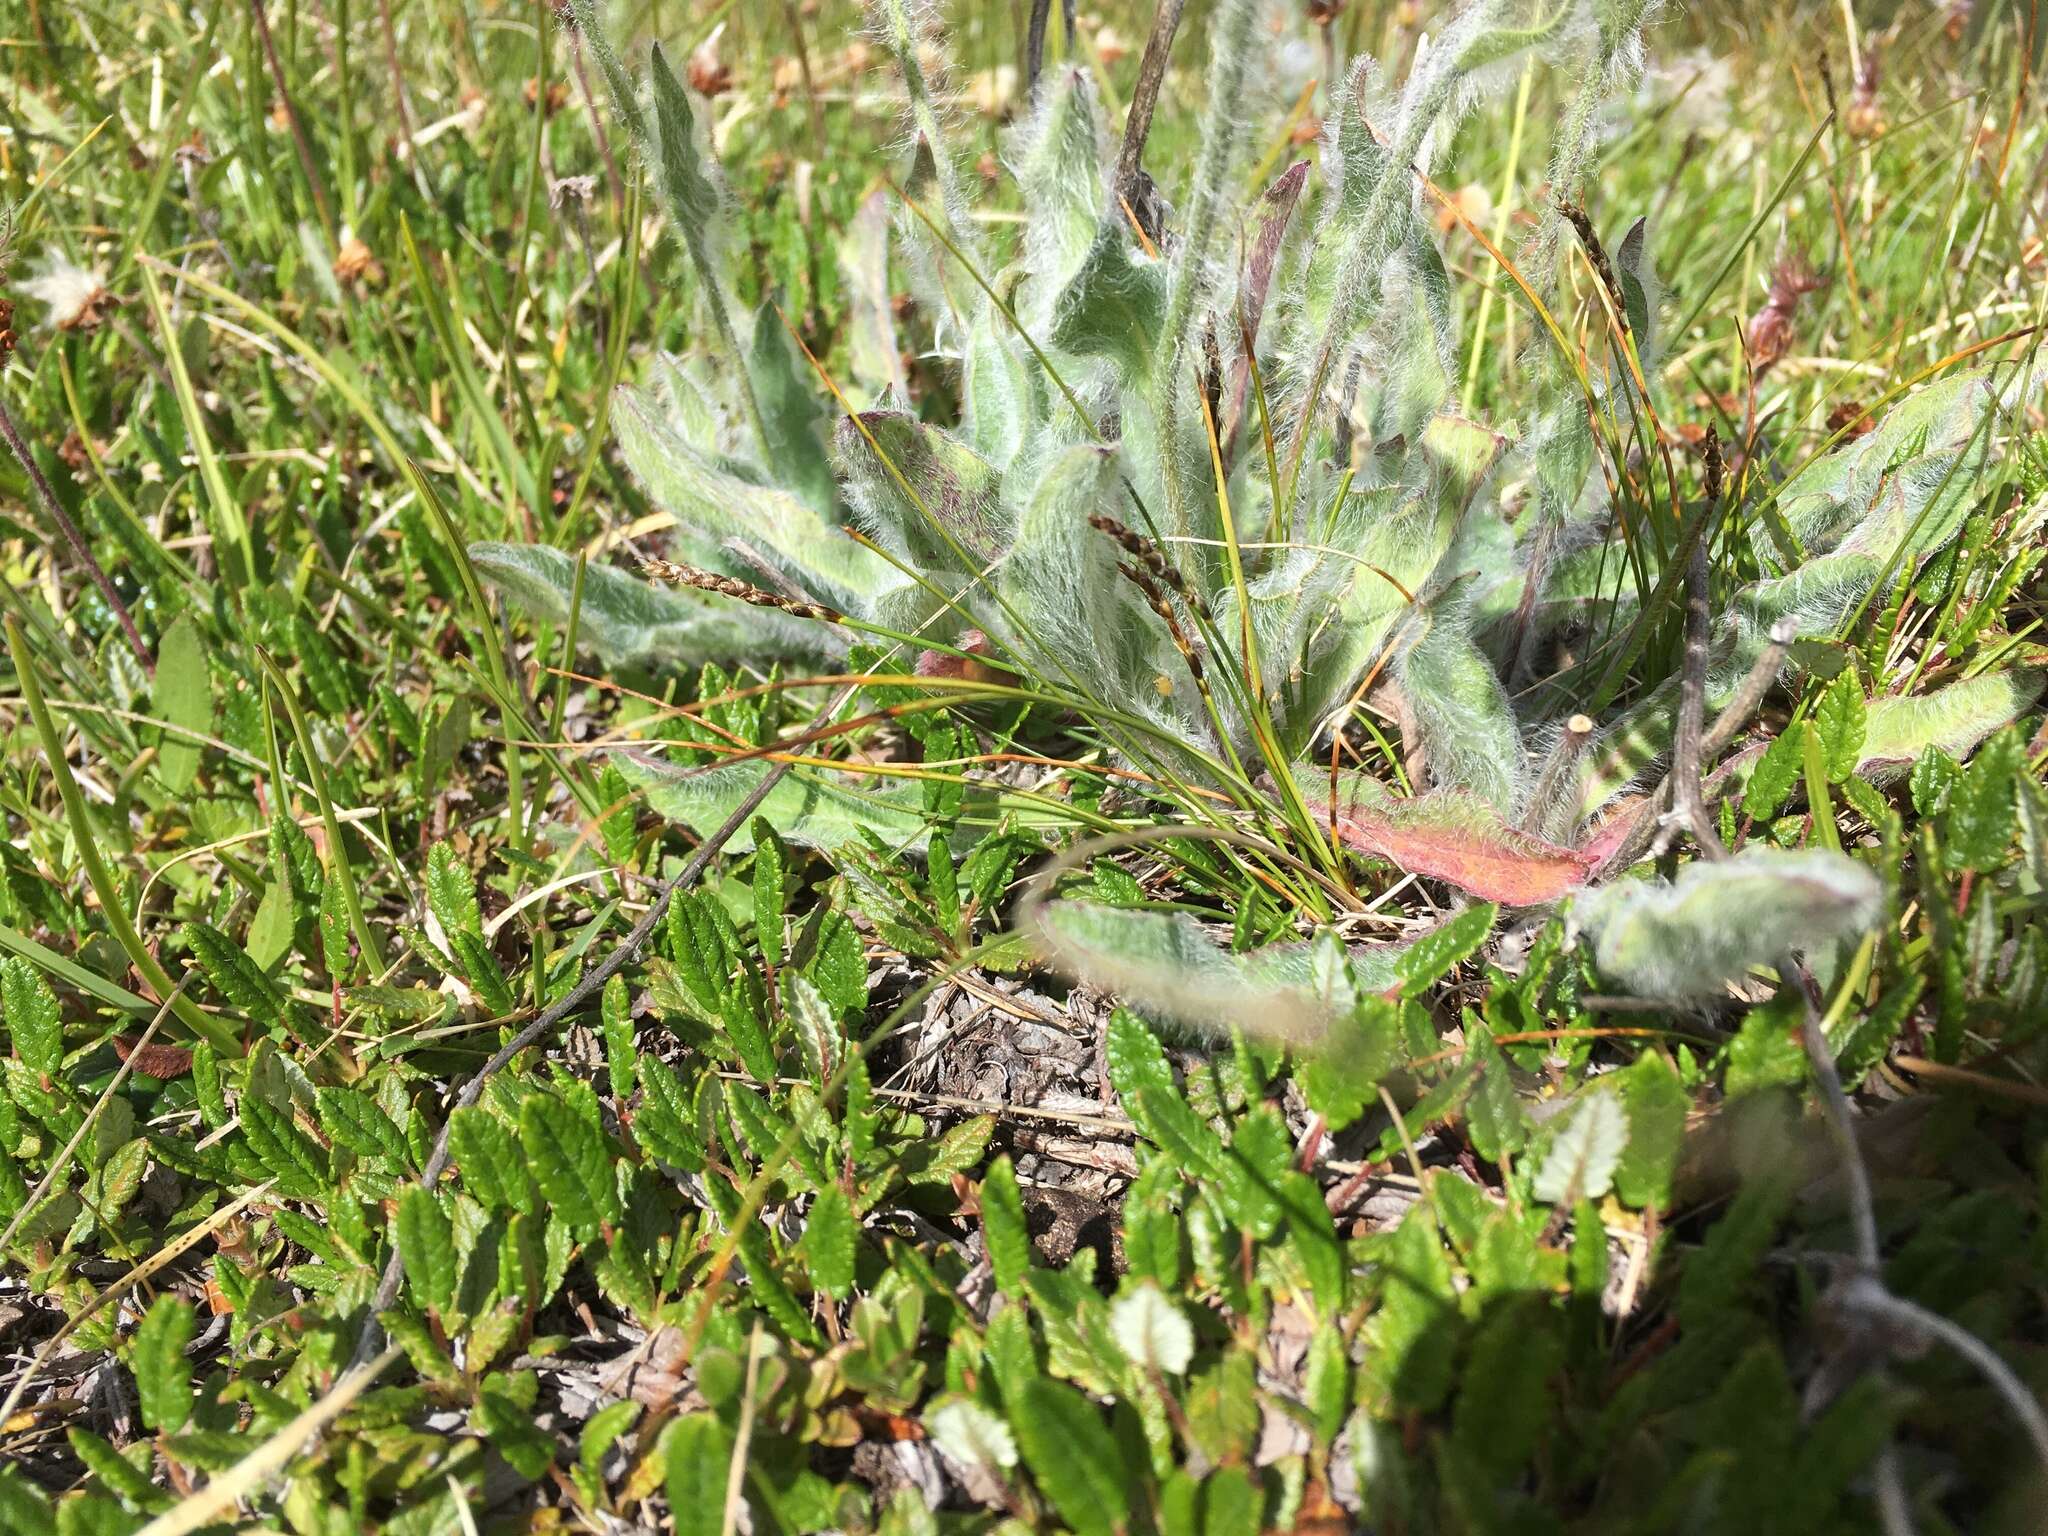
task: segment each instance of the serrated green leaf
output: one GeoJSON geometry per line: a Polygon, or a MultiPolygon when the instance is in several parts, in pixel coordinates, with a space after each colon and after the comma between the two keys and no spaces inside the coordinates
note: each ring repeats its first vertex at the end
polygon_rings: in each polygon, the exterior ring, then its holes
{"type": "Polygon", "coordinates": [[[54,1078],[60,1074],[63,1054],[61,1011],[55,994],[27,960],[11,956],[0,960],[0,1015],[4,1020],[16,1055],[30,1071],[54,1078]]]}
{"type": "Polygon", "coordinates": [[[2018,731],[2009,726],[1986,741],[1949,792],[1943,813],[1945,830],[1944,856],[1951,870],[1987,871],[2003,864],[2013,845],[2016,822],[2016,784],[2025,764],[2025,747],[2018,731]]]}
{"type": "Polygon", "coordinates": [[[317,1104],[321,1125],[331,1139],[366,1157],[380,1157],[389,1160],[395,1170],[406,1170],[411,1157],[402,1130],[366,1091],[325,1085],[317,1090],[317,1104]]]}
{"type": "Polygon", "coordinates": [[[1011,1160],[1006,1153],[993,1161],[982,1178],[979,1195],[984,1245],[997,1285],[1006,1295],[1020,1296],[1023,1278],[1032,1265],[1033,1252],[1021,1197],[1011,1160]]]}
{"type": "Polygon", "coordinates": [[[473,876],[450,842],[442,840],[433,843],[429,850],[425,880],[429,906],[451,944],[458,933],[468,933],[482,937],[482,924],[473,876]]]}
{"type": "Polygon", "coordinates": [[[416,1302],[435,1313],[446,1314],[453,1308],[459,1278],[457,1254],[452,1225],[438,1198],[423,1186],[409,1184],[399,1195],[395,1224],[397,1247],[416,1302]]]}
{"type": "Polygon", "coordinates": [[[756,817],[752,829],[755,850],[752,883],[756,941],[766,964],[780,968],[784,957],[784,926],[788,897],[788,851],[764,818],[756,817]]]}
{"type": "Polygon", "coordinates": [[[801,973],[791,973],[783,977],[783,1002],[790,1023],[795,1033],[806,1070],[813,1084],[823,1093],[842,1066],[846,1047],[836,1018],[822,993],[801,973]]]}
{"type": "Polygon", "coordinates": [[[1774,816],[1800,778],[1803,767],[1803,748],[1801,731],[1789,727],[1772,740],[1751,771],[1744,793],[1743,807],[1745,814],[1758,821],[1764,821],[1774,816]]]}
{"type": "Polygon", "coordinates": [[[1598,1200],[1611,1188],[1629,1137],[1629,1118],[1613,1094],[1597,1092],[1586,1094],[1552,1144],[1531,1186],[1535,1198],[1550,1205],[1569,1204],[1581,1199],[1598,1200]]]}
{"type": "Polygon", "coordinates": [[[158,1295],[138,1327],[130,1345],[129,1360],[144,1422],[159,1433],[178,1433],[191,1416],[191,1368],[183,1353],[196,1334],[196,1318],[191,1304],[167,1292],[158,1295]]]}
{"type": "Polygon", "coordinates": [[[1821,743],[1822,757],[1829,780],[1838,783],[1853,774],[1861,758],[1866,735],[1868,711],[1862,687],[1853,667],[1845,667],[1823,694],[1815,710],[1814,724],[1821,743]]]}
{"type": "Polygon", "coordinates": [[[614,1099],[622,1099],[632,1091],[636,1076],[637,1050],[634,1026],[630,1014],[630,996],[623,976],[614,975],[606,983],[601,995],[601,1019],[606,1058],[608,1083],[614,1099]]]}
{"type": "Polygon", "coordinates": [[[1072,1388],[1035,1374],[1018,1384],[1013,1395],[1005,1394],[1012,1428],[1026,1464],[1043,1493],[1077,1536],[1111,1536],[1129,1518],[1121,1460],[1114,1440],[1105,1433],[1100,1419],[1088,1401],[1072,1388]]]}
{"type": "Polygon", "coordinates": [[[530,1094],[521,1106],[519,1132],[528,1167],[553,1212],[582,1238],[591,1237],[604,1225],[618,1223],[620,1213],[610,1154],[600,1131],[570,1107],[545,1093],[530,1094]]]}
{"type": "Polygon", "coordinates": [[[728,1432],[716,1416],[706,1413],[688,1415],[675,1421],[664,1436],[667,1499],[677,1536],[721,1536],[732,1445],[728,1432]]]}
{"type": "Polygon", "coordinates": [[[824,910],[818,922],[808,973],[819,991],[840,1015],[853,1014],[864,1007],[867,999],[867,964],[859,934],[844,912],[835,908],[824,910]]]}
{"type": "Polygon", "coordinates": [[[809,1211],[801,1247],[814,1287],[835,1300],[844,1300],[854,1286],[857,1227],[850,1201],[838,1184],[827,1184],[820,1190],[809,1211]]]}
{"type": "Polygon", "coordinates": [[[1483,902],[1467,907],[1429,932],[1402,952],[1396,966],[1404,996],[1418,996],[1458,964],[1472,956],[1490,935],[1498,910],[1492,903],[1483,902]]]}
{"type": "Polygon", "coordinates": [[[280,1192],[299,1198],[311,1198],[325,1193],[329,1180],[328,1160],[323,1150],[296,1127],[290,1112],[278,1110],[253,1092],[242,1094],[239,1107],[243,1140],[260,1164],[277,1179],[280,1192]]]}
{"type": "Polygon", "coordinates": [[[650,1154],[672,1167],[691,1173],[703,1168],[703,1146],[693,1126],[691,1103],[687,1092],[672,1070],[652,1055],[639,1058],[639,1078],[645,1092],[632,1121],[633,1135],[650,1154]]]}
{"type": "Polygon", "coordinates": [[[1626,1148],[1613,1178],[1617,1195],[1626,1205],[1669,1210],[1672,1199],[1672,1181],[1682,1147],[1691,1100],[1677,1073],[1660,1053],[1644,1052],[1630,1067],[1606,1079],[1617,1086],[1627,1120],[1626,1148]]]}
{"type": "Polygon", "coordinates": [[[509,1377],[487,1376],[477,1397],[476,1416],[492,1445],[521,1477],[536,1481],[544,1477],[553,1464],[556,1446],[554,1436],[536,1425],[533,1413],[533,1392],[515,1384],[535,1380],[528,1372],[509,1377]]]}
{"type": "Polygon", "coordinates": [[[527,1162],[511,1130],[485,1108],[473,1105],[455,1109],[448,1118],[449,1151],[466,1190],[488,1210],[538,1213],[539,1207],[527,1162]]]}

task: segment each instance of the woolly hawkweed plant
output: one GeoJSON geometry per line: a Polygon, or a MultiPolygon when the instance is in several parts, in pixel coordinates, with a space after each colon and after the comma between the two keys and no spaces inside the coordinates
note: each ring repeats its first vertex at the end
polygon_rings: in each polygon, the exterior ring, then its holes
{"type": "MultiPolygon", "coordinates": [[[[1005,149],[1024,215],[1015,248],[998,267],[946,140],[926,19],[905,0],[876,0],[873,33],[899,64],[912,130],[909,173],[863,215],[847,245],[855,340],[844,385],[800,349],[772,303],[741,316],[721,231],[727,196],[690,97],[657,48],[643,90],[581,14],[620,111],[639,139],[687,252],[716,349],[655,362],[652,385],[620,396],[612,420],[625,461],[674,523],[668,587],[591,569],[580,597],[582,634],[615,661],[807,663],[925,650],[927,687],[953,690],[969,658],[1063,716],[1198,823],[1238,814],[1317,877],[1287,882],[1312,915],[1349,903],[1348,849],[1506,906],[1544,906],[1636,863],[1673,807],[1670,785],[1642,793],[1680,734],[1683,614],[1700,609],[1694,726],[1718,754],[1790,667],[1827,651],[1899,578],[1949,545],[1995,469],[2001,423],[2030,386],[2023,370],[1964,370],[1907,391],[1868,430],[1787,471],[1695,472],[1675,450],[1659,383],[1668,336],[1643,221],[1609,252],[1572,197],[1586,177],[1599,107],[1640,68],[1649,0],[1466,4],[1417,54],[1398,86],[1360,59],[1334,88],[1319,155],[1242,197],[1269,45],[1260,0],[1225,0],[1210,26],[1206,108],[1191,166],[1157,175],[1176,207],[1155,232],[1133,209],[1091,76],[1076,68],[1048,73],[1005,149]],[[1540,63],[1577,80],[1549,153],[1553,210],[1501,270],[1540,320],[1523,428],[1483,424],[1457,409],[1456,296],[1434,232],[1432,167],[1460,121],[1503,80],[1540,63]],[[957,383],[957,419],[930,421],[908,395],[886,293],[891,250],[957,383]],[[1368,696],[1401,723],[1400,786],[1355,766],[1368,696]],[[1579,257],[1590,279],[1580,325],[1569,310],[1579,257]]],[[[629,758],[621,767],[673,815],[711,826],[765,771],[758,762],[674,770],[629,758]]],[[[479,545],[477,564],[515,597],[561,616],[571,607],[572,563],[554,550],[479,545]]],[[[1120,912],[1117,946],[1190,920],[1120,912]]],[[[1661,920],[1702,907],[1693,892],[1648,897],[1661,920]]],[[[2039,683],[2018,672],[2000,697],[2017,714],[2039,683]]],[[[1747,772],[1694,761],[1716,792],[1747,772]]],[[[1837,932],[1840,903],[1822,903],[1810,936],[1837,932]]],[[[1590,919],[1610,924],[1629,901],[1605,898],[1590,919]]],[[[1054,944],[1086,975],[1087,947],[1054,944]]]]}

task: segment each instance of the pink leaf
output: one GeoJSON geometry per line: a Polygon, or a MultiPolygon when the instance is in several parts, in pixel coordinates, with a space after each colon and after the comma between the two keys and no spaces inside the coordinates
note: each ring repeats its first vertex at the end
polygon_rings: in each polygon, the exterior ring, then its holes
{"type": "MultiPolygon", "coordinates": [[[[1334,824],[1338,839],[1349,847],[1384,858],[1407,873],[1437,878],[1473,896],[1511,906],[1532,906],[1553,902],[1586,883],[1595,861],[1583,852],[1563,847],[1505,825],[1488,803],[1463,792],[1441,791],[1410,799],[1394,799],[1373,781],[1349,774],[1341,775],[1334,824]]],[[[1328,776],[1305,770],[1299,780],[1305,800],[1318,819],[1331,820],[1328,776]]]]}

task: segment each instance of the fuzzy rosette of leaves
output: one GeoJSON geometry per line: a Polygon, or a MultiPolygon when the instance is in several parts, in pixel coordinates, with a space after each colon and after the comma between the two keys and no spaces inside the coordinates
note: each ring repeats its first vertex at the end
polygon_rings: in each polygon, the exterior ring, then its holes
{"type": "MultiPolygon", "coordinates": [[[[1483,897],[1520,905],[1555,900],[1598,863],[1578,852],[1599,812],[1669,750],[1678,684],[1640,667],[1696,542],[1720,536],[1731,507],[1694,507],[1664,546],[1635,537],[1601,463],[1616,450],[1595,425],[1636,418],[1663,351],[1657,286],[1640,222],[1614,251],[1615,301],[1628,335],[1599,369],[1537,358],[1527,434],[1515,440],[1455,409],[1456,305],[1427,206],[1426,177],[1463,112],[1538,58],[1583,81],[1558,124],[1548,181],[1563,190],[1582,179],[1598,105],[1637,68],[1651,0],[1472,1],[1435,37],[1397,89],[1362,60],[1334,90],[1317,175],[1298,163],[1247,204],[1239,200],[1269,62],[1263,0],[1223,0],[1209,25],[1208,102],[1193,164],[1159,178],[1179,203],[1154,241],[1129,217],[1096,90],[1085,70],[1050,73],[1004,151],[1025,215],[1008,264],[994,267],[925,72],[921,18],[901,0],[876,0],[874,29],[903,72],[917,147],[900,206],[866,205],[845,240],[853,342],[844,411],[828,411],[771,309],[737,321],[718,229],[724,195],[686,93],[657,52],[644,98],[606,49],[599,56],[672,209],[722,358],[663,359],[614,412],[622,451],[693,565],[844,616],[854,629],[944,647],[979,629],[1004,665],[1093,727],[1123,759],[1167,776],[1221,785],[1247,804],[1269,789],[1355,846],[1483,897]],[[1392,684],[1427,772],[1415,805],[1388,807],[1381,789],[1312,769],[1372,678],[1392,684]],[[908,400],[886,300],[892,250],[958,373],[960,416],[949,427],[921,419],[908,400]],[[1569,670],[1545,666],[1565,637],[1592,632],[1611,642],[1569,670]],[[1591,739],[1561,743],[1558,721],[1594,714],[1591,739]]],[[[1964,373],[1913,394],[1871,433],[1769,485],[1742,521],[1749,549],[1717,591],[1708,705],[1730,698],[1782,622],[1797,639],[1831,639],[1889,576],[1952,540],[2020,385],[1993,373],[1964,373]]],[[[690,664],[748,630],[727,660],[834,655],[846,630],[688,590],[643,599],[675,606],[674,661],[690,664]]],[[[567,561],[498,547],[479,553],[484,570],[528,603],[566,608],[567,561]]],[[[1552,219],[1520,255],[1518,270],[1553,289],[1559,224],[1552,219]]],[[[611,626],[641,642],[654,624],[611,626]]]]}

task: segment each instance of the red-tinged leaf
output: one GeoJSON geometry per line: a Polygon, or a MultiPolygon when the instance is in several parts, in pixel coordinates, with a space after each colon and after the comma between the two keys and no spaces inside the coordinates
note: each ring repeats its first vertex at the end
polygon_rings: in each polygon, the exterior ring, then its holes
{"type": "MultiPolygon", "coordinates": [[[[1284,236],[1307,179],[1309,162],[1297,161],[1265,192],[1260,205],[1263,216],[1246,261],[1240,283],[1242,338],[1248,343],[1256,339],[1284,236]]],[[[1233,437],[1244,419],[1249,380],[1249,365],[1241,349],[1231,361],[1229,435],[1233,437]]]]}
{"type": "Polygon", "coordinates": [[[169,1080],[186,1076],[192,1069],[193,1056],[190,1049],[170,1044],[154,1043],[140,1046],[134,1037],[115,1037],[113,1042],[118,1058],[125,1063],[134,1057],[134,1069],[143,1075],[158,1080],[169,1080]]]}
{"type": "Polygon", "coordinates": [[[1578,853],[1589,861],[1590,867],[1597,868],[1611,860],[1635,829],[1642,816],[1648,813],[1651,802],[1648,796],[1631,796],[1615,802],[1610,814],[1588,831],[1579,844],[1578,853]]]}
{"type": "Polygon", "coordinates": [[[1310,809],[1319,819],[1332,818],[1339,840],[1348,846],[1388,860],[1405,872],[1439,879],[1470,895],[1509,906],[1535,906],[1557,900],[1585,883],[1595,863],[1584,851],[1566,848],[1506,826],[1486,801],[1458,791],[1442,791],[1411,799],[1395,799],[1374,782],[1353,774],[1339,775],[1337,808],[1331,817],[1328,777],[1309,770],[1301,775],[1301,787],[1310,809]]]}

